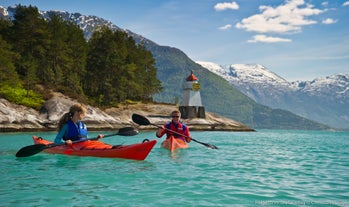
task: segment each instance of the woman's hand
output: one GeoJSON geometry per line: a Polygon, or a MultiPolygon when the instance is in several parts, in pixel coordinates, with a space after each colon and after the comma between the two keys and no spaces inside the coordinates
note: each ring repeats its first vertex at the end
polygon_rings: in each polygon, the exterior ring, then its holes
{"type": "Polygon", "coordinates": [[[161,128],[160,127],[156,133],[156,136],[159,137],[160,137],[165,129],[162,127],[161,128]]]}
{"type": "Polygon", "coordinates": [[[67,140],[64,142],[68,145],[72,145],[72,141],[71,140],[67,140]]]}

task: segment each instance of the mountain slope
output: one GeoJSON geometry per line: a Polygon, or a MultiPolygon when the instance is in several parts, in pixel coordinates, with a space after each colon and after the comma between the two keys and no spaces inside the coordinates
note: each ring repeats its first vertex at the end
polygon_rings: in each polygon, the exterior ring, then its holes
{"type": "Polygon", "coordinates": [[[201,85],[201,93],[203,104],[207,110],[242,122],[254,128],[266,128],[289,129],[326,129],[327,127],[296,115],[284,110],[274,109],[261,105],[244,95],[233,87],[227,81],[202,67],[191,60],[182,52],[179,49],[160,46],[156,46],[156,48],[149,47],[153,54],[157,62],[158,73],[159,79],[163,82],[165,90],[154,98],[159,101],[172,102],[176,97],[181,98],[183,91],[181,87],[191,70],[198,77],[201,85]]]}
{"type": "Polygon", "coordinates": [[[198,61],[197,63],[226,79],[232,85],[257,102],[261,104],[275,108],[285,109],[304,117],[335,127],[344,128],[349,128],[349,108],[347,107],[349,103],[349,74],[339,74],[330,76],[323,78],[318,78],[312,81],[306,81],[288,82],[282,78],[260,65],[236,64],[225,66],[221,66],[215,63],[198,61]]]}
{"type": "MultiPolygon", "coordinates": [[[[187,76],[193,71],[198,78],[201,85],[201,93],[203,103],[207,111],[213,112],[229,118],[237,120],[254,128],[303,129],[328,129],[327,126],[308,120],[284,110],[275,110],[257,103],[230,85],[228,81],[216,74],[197,64],[189,58],[180,50],[172,47],[160,46],[153,42],[139,35],[127,30],[123,30],[135,39],[137,43],[144,44],[146,48],[151,51],[156,61],[156,66],[158,70],[158,79],[162,81],[164,89],[161,93],[155,96],[155,100],[159,102],[168,102],[173,103],[182,98],[182,86],[187,76]]],[[[100,18],[92,16],[85,16],[78,13],[70,14],[66,12],[56,11],[50,11],[60,16],[68,21],[72,21],[79,25],[84,30],[86,38],[90,37],[93,31],[102,25],[106,24],[113,29],[120,29],[120,28],[100,18]]],[[[41,12],[42,18],[47,18],[48,12],[41,12]]],[[[9,18],[13,12],[13,8],[10,12],[9,18]]]]}

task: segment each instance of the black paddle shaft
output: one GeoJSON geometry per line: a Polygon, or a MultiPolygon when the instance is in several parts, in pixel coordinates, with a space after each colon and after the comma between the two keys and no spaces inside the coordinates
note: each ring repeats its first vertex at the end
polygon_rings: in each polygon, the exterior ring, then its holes
{"type": "MultiPolygon", "coordinates": [[[[152,123],[145,117],[141,115],[137,114],[133,114],[132,116],[132,120],[136,123],[140,125],[151,125],[155,126],[159,128],[163,128],[163,127],[152,123]]],[[[217,149],[219,148],[214,145],[210,144],[201,142],[192,138],[177,132],[169,129],[164,129],[177,134],[183,136],[187,138],[189,138],[193,141],[203,145],[209,148],[213,149],[217,149]]]]}

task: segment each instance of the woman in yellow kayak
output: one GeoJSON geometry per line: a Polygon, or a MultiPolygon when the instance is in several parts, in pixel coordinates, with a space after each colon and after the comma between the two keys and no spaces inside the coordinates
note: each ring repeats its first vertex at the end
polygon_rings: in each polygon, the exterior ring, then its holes
{"type": "MultiPolygon", "coordinates": [[[[57,144],[64,143],[71,145],[73,141],[75,141],[87,139],[88,133],[86,125],[82,122],[81,121],[84,117],[86,114],[87,110],[85,106],[81,104],[77,103],[70,107],[70,111],[66,113],[60,118],[58,126],[58,131],[59,131],[54,141],[56,145],[57,144]]],[[[101,138],[104,136],[100,134],[98,137],[101,138]]]]}
{"type": "Polygon", "coordinates": [[[168,140],[171,136],[177,139],[179,139],[185,142],[189,143],[191,140],[190,136],[189,129],[186,125],[180,122],[181,115],[180,111],[176,110],[171,113],[172,118],[171,122],[170,122],[166,124],[156,132],[156,136],[159,138],[160,138],[165,134],[167,134],[167,138],[168,140]],[[176,132],[178,133],[173,133],[176,132]]]}

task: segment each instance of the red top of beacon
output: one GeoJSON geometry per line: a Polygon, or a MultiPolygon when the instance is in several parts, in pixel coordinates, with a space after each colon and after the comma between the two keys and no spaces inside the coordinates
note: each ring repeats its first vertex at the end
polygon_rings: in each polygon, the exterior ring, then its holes
{"type": "Polygon", "coordinates": [[[193,73],[193,71],[191,71],[191,73],[186,79],[186,81],[197,81],[198,79],[193,73]]]}

